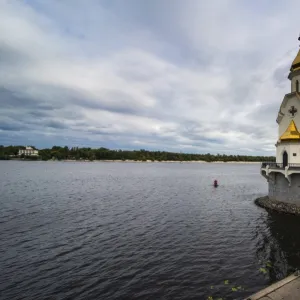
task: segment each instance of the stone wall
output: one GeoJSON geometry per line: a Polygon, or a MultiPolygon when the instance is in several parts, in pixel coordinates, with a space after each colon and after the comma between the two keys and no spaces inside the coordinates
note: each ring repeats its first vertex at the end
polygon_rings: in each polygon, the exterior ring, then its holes
{"type": "Polygon", "coordinates": [[[297,205],[279,201],[272,199],[271,199],[267,196],[263,197],[261,197],[256,199],[255,202],[255,204],[261,207],[279,212],[289,214],[300,216],[300,207],[297,205]]]}
{"type": "Polygon", "coordinates": [[[300,206],[300,174],[292,174],[291,177],[291,186],[289,186],[289,184],[287,180],[283,174],[279,173],[272,173],[270,174],[269,185],[269,191],[268,195],[270,199],[293,204],[300,206]]]}

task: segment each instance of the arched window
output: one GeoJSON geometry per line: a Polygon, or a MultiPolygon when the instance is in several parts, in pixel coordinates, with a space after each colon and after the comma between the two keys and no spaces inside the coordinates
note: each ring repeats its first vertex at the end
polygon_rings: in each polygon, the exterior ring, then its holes
{"type": "Polygon", "coordinates": [[[288,164],[288,155],[286,151],[284,151],[283,154],[283,167],[285,168],[288,164]]]}
{"type": "Polygon", "coordinates": [[[300,81],[296,80],[296,92],[299,92],[299,82],[300,81]]]}

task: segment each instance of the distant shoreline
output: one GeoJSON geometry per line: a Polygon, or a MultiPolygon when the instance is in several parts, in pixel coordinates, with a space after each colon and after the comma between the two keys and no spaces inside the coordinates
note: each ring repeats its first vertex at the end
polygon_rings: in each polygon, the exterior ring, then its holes
{"type": "Polygon", "coordinates": [[[140,160],[91,160],[93,161],[87,160],[49,160],[45,161],[41,160],[19,159],[13,158],[15,159],[5,160],[8,161],[28,161],[32,162],[36,161],[41,162],[41,161],[46,162],[72,162],[81,163],[85,162],[92,163],[191,163],[218,164],[261,164],[261,162],[249,161],[214,161],[210,162],[204,161],[198,160],[200,161],[156,161],[148,160],[144,161],[140,160]]]}
{"type": "Polygon", "coordinates": [[[79,161],[89,162],[87,161],[104,162],[144,162],[149,163],[151,162],[178,163],[257,163],[267,161],[275,161],[275,156],[242,155],[232,154],[228,155],[224,154],[196,153],[191,153],[160,151],[152,151],[143,149],[137,150],[132,150],[110,149],[102,147],[98,148],[74,147],[69,148],[68,146],[63,147],[59,146],[53,146],[52,148],[38,149],[33,146],[0,146],[0,160],[11,159],[40,160],[46,161],[56,160],[70,162],[79,161]]]}

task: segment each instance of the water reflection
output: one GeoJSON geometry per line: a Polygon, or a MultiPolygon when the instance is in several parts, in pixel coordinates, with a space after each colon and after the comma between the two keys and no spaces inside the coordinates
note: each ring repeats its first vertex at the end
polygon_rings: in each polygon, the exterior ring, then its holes
{"type": "Polygon", "coordinates": [[[262,230],[260,233],[260,237],[257,248],[257,253],[256,253],[261,265],[265,265],[269,260],[271,267],[269,268],[269,284],[273,283],[289,275],[300,268],[300,218],[292,215],[281,214],[274,212],[269,212],[264,225],[267,231],[262,230]]]}

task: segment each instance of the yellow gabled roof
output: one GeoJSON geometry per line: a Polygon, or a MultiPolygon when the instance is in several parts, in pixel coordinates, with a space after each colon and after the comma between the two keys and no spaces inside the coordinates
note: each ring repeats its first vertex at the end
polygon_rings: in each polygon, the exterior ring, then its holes
{"type": "Polygon", "coordinates": [[[300,50],[299,50],[296,57],[295,58],[292,64],[290,71],[295,71],[299,69],[300,69],[300,50]]]}
{"type": "Polygon", "coordinates": [[[295,122],[292,120],[289,125],[285,132],[281,135],[280,140],[300,140],[300,134],[298,130],[297,129],[295,122]]]}

